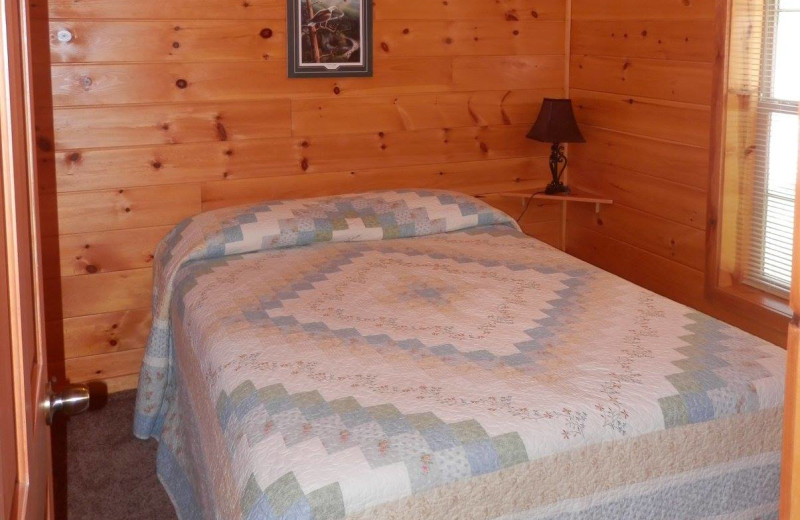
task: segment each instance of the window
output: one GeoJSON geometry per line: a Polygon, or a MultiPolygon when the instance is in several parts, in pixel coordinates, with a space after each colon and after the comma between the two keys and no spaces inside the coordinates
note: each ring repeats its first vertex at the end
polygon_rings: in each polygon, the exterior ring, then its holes
{"type": "Polygon", "coordinates": [[[730,258],[721,260],[721,267],[735,283],[742,283],[782,297],[787,297],[791,279],[793,228],[798,152],[800,84],[800,0],[734,0],[732,5],[727,91],[724,179],[723,226],[734,228],[723,232],[723,258],[727,239],[730,258]]]}

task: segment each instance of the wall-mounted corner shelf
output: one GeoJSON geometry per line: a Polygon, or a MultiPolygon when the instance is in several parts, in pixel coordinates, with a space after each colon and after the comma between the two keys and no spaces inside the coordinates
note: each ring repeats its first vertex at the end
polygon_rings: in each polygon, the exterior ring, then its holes
{"type": "MultiPolygon", "coordinates": [[[[609,205],[613,204],[613,200],[605,197],[573,190],[568,194],[557,194],[551,195],[545,193],[545,187],[538,189],[531,189],[516,191],[493,193],[493,195],[520,198],[523,203],[523,207],[527,208],[526,200],[531,198],[536,199],[556,201],[562,201],[561,242],[561,249],[565,251],[566,245],[566,214],[567,202],[591,203],[595,205],[595,213],[599,213],[602,205],[609,205]]],[[[521,220],[525,211],[519,218],[521,220]]]]}
{"type": "Polygon", "coordinates": [[[605,204],[609,205],[613,204],[613,200],[608,198],[586,193],[574,191],[568,194],[554,194],[552,195],[544,193],[544,189],[539,190],[529,190],[509,192],[498,193],[498,195],[510,197],[517,197],[525,199],[532,197],[536,199],[552,200],[556,201],[571,202],[594,203],[596,212],[600,212],[600,206],[605,204]]]}

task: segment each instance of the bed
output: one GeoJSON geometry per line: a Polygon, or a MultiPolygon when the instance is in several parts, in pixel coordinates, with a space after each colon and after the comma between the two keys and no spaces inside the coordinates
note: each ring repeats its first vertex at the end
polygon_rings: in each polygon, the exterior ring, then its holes
{"type": "Polygon", "coordinates": [[[655,518],[777,518],[785,351],[746,333],[639,287],[524,235],[511,217],[472,197],[444,191],[402,190],[258,204],[203,213],[179,224],[161,243],[156,251],[152,327],[140,376],[134,431],[138,438],[158,438],[157,472],[180,518],[314,519],[655,518]]]}

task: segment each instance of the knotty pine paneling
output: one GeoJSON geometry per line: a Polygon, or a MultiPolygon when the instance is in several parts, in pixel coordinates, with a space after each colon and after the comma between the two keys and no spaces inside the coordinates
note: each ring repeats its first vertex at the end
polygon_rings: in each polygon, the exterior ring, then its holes
{"type": "Polygon", "coordinates": [[[589,54],[571,57],[571,69],[570,84],[571,88],[597,91],[632,96],[638,96],[689,103],[710,104],[712,73],[707,63],[691,61],[659,60],[639,58],[596,56],[589,54]]]}
{"type": "Polygon", "coordinates": [[[680,23],[704,20],[714,20],[715,0],[572,0],[572,7],[571,18],[575,21],[591,20],[596,21],[611,22],[635,20],[654,21],[668,21],[680,23]]]}
{"type": "Polygon", "coordinates": [[[570,94],[587,143],[570,146],[570,183],[580,189],[614,198],[613,207],[603,207],[597,215],[592,208],[569,205],[567,216],[567,252],[657,292],[728,321],[778,343],[785,338],[785,326],[778,320],[764,323],[708,300],[705,293],[705,230],[710,166],[712,83],[713,61],[720,50],[715,48],[713,24],[715,0],[572,0],[570,75],[570,94]]]}
{"type": "MultiPolygon", "coordinates": [[[[74,39],[69,42],[55,42],[52,47],[52,63],[135,62],[247,61],[267,61],[286,57],[286,43],[285,24],[283,20],[169,20],[120,21],[112,25],[102,21],[81,19],[54,21],[58,30],[70,30],[74,39]],[[137,41],[136,53],[128,53],[131,41],[137,41]]],[[[525,54],[535,47],[537,54],[564,54],[564,21],[541,21],[531,18],[519,22],[503,20],[378,20],[374,26],[375,50],[380,56],[413,57],[483,55],[495,56],[525,54]]]]}
{"type": "MultiPolygon", "coordinates": [[[[709,149],[620,131],[612,128],[616,125],[610,121],[604,125],[610,128],[582,124],[581,131],[588,142],[570,147],[570,161],[575,168],[571,169],[573,181],[578,181],[582,178],[576,163],[580,161],[591,161],[611,167],[620,168],[642,173],[662,179],[706,190],[708,185],[707,165],[709,149]]],[[[583,117],[579,106],[575,106],[576,115],[579,120],[583,117]]],[[[627,121],[616,123],[624,128],[627,121]]],[[[577,97],[581,94],[572,90],[572,95],[577,97]]]]}
{"type": "MultiPolygon", "coordinates": [[[[548,146],[524,138],[544,96],[563,96],[566,67],[566,0],[452,0],[448,2],[376,1],[374,78],[287,79],[286,70],[285,0],[192,0],[119,2],[114,0],[32,2],[35,17],[48,19],[49,33],[37,56],[37,82],[52,89],[40,104],[49,117],[39,120],[46,264],[48,333],[53,371],[74,380],[106,379],[113,389],[134,385],[148,331],[153,255],[157,242],[175,223],[202,210],[255,201],[402,187],[444,188],[479,194],[538,187],[546,183],[548,146]],[[74,38],[62,43],[54,35],[68,29],[74,38]]],[[[527,232],[560,246],[560,204],[534,203],[522,223],[527,232]]],[[[499,206],[520,212],[519,200],[490,199],[499,206]]]]}
{"type": "Polygon", "coordinates": [[[509,186],[521,189],[541,187],[543,180],[539,172],[547,168],[547,157],[521,158],[492,160],[492,168],[486,169],[486,161],[478,161],[369,169],[317,174],[305,174],[306,182],[299,182],[291,176],[274,177],[267,182],[257,178],[203,183],[201,195],[203,210],[214,209],[228,205],[233,201],[237,204],[264,200],[309,197],[319,192],[341,194],[362,190],[375,190],[390,186],[397,188],[410,188],[417,187],[437,189],[453,189],[474,195],[503,191],[509,186]]]}
{"type": "Polygon", "coordinates": [[[94,107],[56,108],[53,112],[53,121],[55,129],[55,145],[58,150],[79,150],[83,148],[128,148],[138,146],[249,140],[291,136],[291,99],[217,104],[171,104],[136,106],[120,106],[114,105],[94,107]]]}
{"type": "Polygon", "coordinates": [[[614,57],[663,59],[682,61],[696,61],[707,63],[713,60],[715,54],[713,25],[711,20],[682,20],[679,24],[672,21],[615,19],[613,20],[573,20],[571,25],[572,33],[571,51],[575,56],[588,55],[614,57]]]}
{"type": "Polygon", "coordinates": [[[585,158],[587,152],[571,159],[570,163],[573,170],[591,171],[591,175],[573,176],[572,183],[579,191],[601,193],[614,200],[615,204],[638,210],[701,230],[706,228],[707,195],[704,189],[642,173],[611,164],[594,161],[585,158]]]}
{"type": "MultiPolygon", "coordinates": [[[[248,0],[244,2],[231,2],[227,0],[204,0],[200,3],[189,1],[140,0],[136,2],[120,2],[116,0],[93,0],[86,2],[77,2],[73,0],[49,0],[49,5],[34,1],[33,9],[39,11],[48,7],[50,19],[77,19],[177,20],[184,19],[213,20],[258,20],[281,19],[285,16],[286,3],[282,0],[248,0]]],[[[376,2],[374,6],[375,21],[390,20],[464,20],[477,21],[489,19],[512,21],[526,20],[561,21],[565,20],[566,4],[559,0],[496,0],[489,2],[485,0],[461,0],[449,2],[406,2],[393,0],[385,2],[376,2]]]]}

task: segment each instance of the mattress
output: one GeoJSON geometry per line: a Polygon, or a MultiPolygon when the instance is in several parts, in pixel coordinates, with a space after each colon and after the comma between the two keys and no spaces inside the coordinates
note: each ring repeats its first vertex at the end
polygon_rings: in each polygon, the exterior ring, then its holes
{"type": "Polygon", "coordinates": [[[180,223],[161,243],[156,253],[152,329],[140,376],[134,434],[158,439],[157,471],[181,518],[313,519],[452,518],[777,518],[785,351],[749,334],[630,283],[524,235],[510,217],[476,199],[451,192],[406,190],[267,203],[204,213],[180,223]]]}

